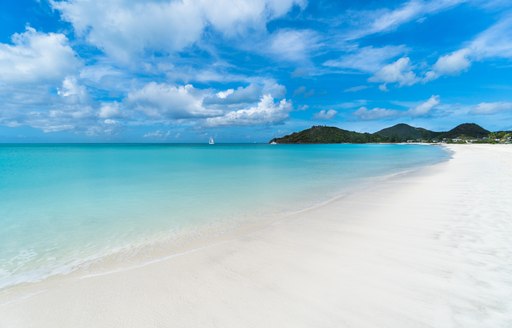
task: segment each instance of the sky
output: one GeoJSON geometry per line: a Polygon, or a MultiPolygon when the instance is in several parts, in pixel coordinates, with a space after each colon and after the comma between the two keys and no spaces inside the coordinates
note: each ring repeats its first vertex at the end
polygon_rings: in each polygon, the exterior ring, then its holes
{"type": "Polygon", "coordinates": [[[363,132],[372,132],[402,122],[438,131],[447,130],[464,122],[475,122],[490,130],[512,130],[512,0],[367,1],[279,0],[2,0],[0,4],[0,142],[207,142],[211,135],[219,142],[261,142],[315,125],[325,125],[363,132]]]}

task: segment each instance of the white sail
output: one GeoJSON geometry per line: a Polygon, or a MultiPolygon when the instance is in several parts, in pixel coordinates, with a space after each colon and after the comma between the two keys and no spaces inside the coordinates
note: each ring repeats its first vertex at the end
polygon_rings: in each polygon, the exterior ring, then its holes
{"type": "Polygon", "coordinates": [[[209,143],[210,145],[215,144],[215,142],[213,138],[214,137],[210,137],[209,139],[209,143]]]}

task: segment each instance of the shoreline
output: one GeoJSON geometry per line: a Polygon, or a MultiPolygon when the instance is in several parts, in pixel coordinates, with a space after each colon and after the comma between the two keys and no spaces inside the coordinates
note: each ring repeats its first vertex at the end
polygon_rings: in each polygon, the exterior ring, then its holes
{"type": "MultiPolygon", "coordinates": [[[[50,327],[55,326],[94,327],[121,326],[127,327],[158,326],[160,322],[180,326],[240,326],[261,327],[273,322],[286,326],[372,327],[383,320],[401,327],[464,327],[451,316],[457,314],[451,303],[438,307],[435,302],[436,297],[449,298],[456,295],[455,303],[469,293],[471,300],[455,306],[470,317],[475,317],[468,310],[487,313],[500,328],[510,315],[511,304],[497,305],[497,301],[506,302],[495,295],[499,289],[460,284],[465,288],[450,290],[450,278],[460,273],[466,278],[470,271],[457,269],[455,264],[474,269],[471,263],[491,258],[471,258],[469,262],[459,253],[465,237],[453,230],[454,238],[447,241],[460,247],[448,247],[441,228],[463,226],[458,219],[476,214],[494,221],[485,200],[472,212],[465,213],[457,204],[470,194],[463,194],[458,185],[466,179],[476,179],[467,186],[489,185],[490,189],[505,193],[512,178],[504,172],[503,185],[493,186],[501,181],[496,176],[500,172],[487,172],[485,155],[498,150],[505,164],[512,164],[512,148],[507,146],[451,145],[447,149],[456,149],[451,160],[419,169],[412,173],[378,182],[375,186],[344,195],[319,206],[294,213],[284,219],[265,223],[219,242],[162,258],[134,268],[79,278],[71,276],[26,286],[15,291],[0,293],[0,327],[50,327]],[[442,325],[436,325],[434,313],[444,314],[442,325]],[[484,300],[477,300],[470,287],[477,288],[484,300]],[[12,301],[17,292],[34,295],[12,301]],[[422,286],[423,284],[448,293],[440,295],[422,286]],[[481,160],[480,167],[463,168],[475,160],[481,160]],[[446,190],[431,190],[438,184],[445,184],[446,190]],[[406,313],[400,306],[412,306],[412,313],[406,313]],[[414,219],[408,222],[408,217],[422,216],[423,220],[414,219]],[[395,300],[397,308],[390,307],[389,300],[395,300]],[[501,316],[490,315],[492,309],[501,316]],[[427,198],[432,206],[424,206],[427,198]],[[483,169],[481,176],[472,176],[483,169]],[[453,252],[452,257],[441,250],[453,252]]],[[[495,216],[504,230],[511,232],[509,223],[500,219],[512,212],[509,204],[503,204],[495,216]]],[[[485,322],[477,318],[467,322],[465,327],[481,327],[485,322]]],[[[506,250],[494,249],[492,245],[486,245],[486,253],[507,254],[506,250]]],[[[504,270],[502,282],[512,282],[512,272],[504,270]]],[[[512,291],[512,285],[502,284],[501,292],[512,291]]],[[[502,267],[500,261],[491,265],[502,267]]],[[[503,197],[497,191],[494,197],[503,197]]]]}
{"type": "MultiPolygon", "coordinates": [[[[268,215],[263,217],[258,215],[249,216],[242,220],[233,219],[204,223],[199,226],[183,228],[179,233],[156,235],[136,243],[115,248],[108,252],[100,254],[81,260],[76,264],[34,279],[0,287],[0,306],[2,294],[17,294],[19,290],[43,288],[46,283],[92,276],[100,276],[115,272],[127,271],[155,263],[200,249],[251,233],[282,221],[291,220],[297,215],[326,206],[350,195],[361,193],[370,188],[376,183],[384,183],[388,180],[398,178],[412,174],[432,166],[438,165],[450,160],[453,153],[446,147],[447,158],[441,159],[435,163],[426,163],[422,165],[387,174],[361,178],[348,184],[318,200],[298,209],[290,207],[285,211],[268,215]]],[[[429,144],[420,144],[426,146],[433,146],[429,144]]],[[[411,145],[406,142],[401,145],[411,145]]],[[[19,297],[25,297],[22,292],[19,297]]]]}

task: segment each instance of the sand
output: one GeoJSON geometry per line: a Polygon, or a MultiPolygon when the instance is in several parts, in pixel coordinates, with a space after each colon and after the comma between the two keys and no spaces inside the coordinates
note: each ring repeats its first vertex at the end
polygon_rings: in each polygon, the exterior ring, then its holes
{"type": "Polygon", "coordinates": [[[512,145],[460,145],[448,147],[454,151],[453,160],[384,181],[325,205],[209,245],[139,267],[126,268],[106,274],[60,278],[0,293],[0,327],[237,327],[465,327],[512,327],[512,145]]]}

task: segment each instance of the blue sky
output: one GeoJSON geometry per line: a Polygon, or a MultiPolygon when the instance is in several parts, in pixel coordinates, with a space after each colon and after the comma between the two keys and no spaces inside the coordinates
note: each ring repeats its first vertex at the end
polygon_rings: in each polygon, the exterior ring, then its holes
{"type": "Polygon", "coordinates": [[[512,129],[512,2],[507,0],[369,1],[241,0],[150,0],[146,1],[124,0],[9,0],[0,2],[0,142],[206,142],[211,134],[220,142],[260,142],[317,124],[330,125],[352,130],[370,132],[401,122],[436,130],[444,130],[465,122],[475,122],[491,130],[512,129]]]}

